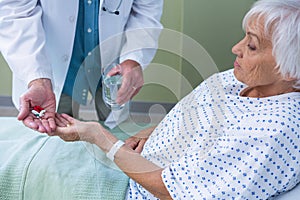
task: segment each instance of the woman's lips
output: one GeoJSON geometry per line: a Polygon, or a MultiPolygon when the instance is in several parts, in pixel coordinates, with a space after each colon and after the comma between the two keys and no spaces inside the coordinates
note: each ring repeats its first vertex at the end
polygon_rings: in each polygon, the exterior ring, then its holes
{"type": "Polygon", "coordinates": [[[236,67],[240,68],[240,66],[238,62],[236,60],[234,63],[234,67],[236,67]]]}

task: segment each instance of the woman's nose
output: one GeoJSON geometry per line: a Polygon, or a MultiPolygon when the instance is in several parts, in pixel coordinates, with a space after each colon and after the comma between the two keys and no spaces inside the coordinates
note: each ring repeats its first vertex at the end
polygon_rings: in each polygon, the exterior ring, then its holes
{"type": "Polygon", "coordinates": [[[232,47],[232,53],[238,56],[238,57],[242,57],[243,55],[241,47],[241,41],[239,42],[232,47]]]}

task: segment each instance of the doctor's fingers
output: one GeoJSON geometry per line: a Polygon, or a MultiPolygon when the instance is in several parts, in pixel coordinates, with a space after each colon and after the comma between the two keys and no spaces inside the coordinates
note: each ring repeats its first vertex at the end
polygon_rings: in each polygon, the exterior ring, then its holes
{"type": "Polygon", "coordinates": [[[117,97],[117,103],[121,105],[129,101],[130,100],[140,91],[141,87],[139,88],[131,87],[133,88],[129,88],[126,93],[124,93],[121,95],[117,97]]]}
{"type": "Polygon", "coordinates": [[[120,64],[118,64],[112,68],[107,74],[107,76],[113,76],[118,74],[122,74],[122,72],[123,72],[120,64]]]}
{"type": "Polygon", "coordinates": [[[49,123],[47,119],[36,119],[38,118],[34,119],[34,121],[38,126],[37,131],[41,133],[46,133],[50,136],[53,134],[51,134],[52,132],[50,128],[49,123]]]}
{"type": "Polygon", "coordinates": [[[30,128],[37,131],[41,133],[44,133],[51,134],[53,131],[50,126],[52,126],[53,122],[47,120],[49,119],[39,119],[32,116],[32,114],[28,115],[23,121],[23,124],[29,128],[30,128]]]}
{"type": "Polygon", "coordinates": [[[54,132],[56,128],[56,124],[54,118],[50,117],[52,118],[44,118],[40,120],[43,127],[46,131],[46,132],[49,136],[53,135],[53,131],[54,132]]]}
{"type": "Polygon", "coordinates": [[[30,128],[37,131],[41,133],[47,133],[47,129],[44,126],[41,120],[33,117],[31,115],[27,116],[23,121],[23,124],[29,128],[30,128]]]}
{"type": "Polygon", "coordinates": [[[127,88],[124,87],[122,90],[120,87],[120,91],[119,89],[117,97],[116,102],[121,105],[125,103],[130,100],[134,92],[134,91],[130,86],[127,88]]]}
{"type": "Polygon", "coordinates": [[[19,113],[17,117],[18,120],[24,120],[26,116],[27,117],[30,113],[30,100],[27,99],[26,96],[25,97],[24,95],[20,97],[20,102],[19,113]]]}
{"type": "Polygon", "coordinates": [[[122,84],[118,92],[117,101],[117,103],[122,104],[126,102],[132,98],[133,96],[137,94],[143,85],[144,81],[142,76],[137,77],[133,76],[124,76],[123,79],[122,84]]]}
{"type": "Polygon", "coordinates": [[[55,118],[55,113],[50,111],[46,111],[44,116],[41,119],[43,125],[46,130],[47,133],[51,133],[51,132],[55,131],[56,127],[55,118]]]}
{"type": "Polygon", "coordinates": [[[22,121],[25,126],[31,129],[36,130],[37,130],[39,126],[38,125],[34,120],[33,116],[30,115],[28,116],[22,121]]]}
{"type": "Polygon", "coordinates": [[[45,132],[46,133],[50,136],[53,135],[51,133],[53,132],[50,127],[48,119],[42,119],[40,120],[41,122],[42,127],[39,127],[39,131],[40,129],[43,130],[44,128],[45,132]]]}
{"type": "Polygon", "coordinates": [[[117,98],[117,103],[119,103],[121,105],[127,102],[133,98],[139,91],[141,88],[134,88],[130,89],[126,92],[128,93],[125,93],[121,96],[117,98]]]}

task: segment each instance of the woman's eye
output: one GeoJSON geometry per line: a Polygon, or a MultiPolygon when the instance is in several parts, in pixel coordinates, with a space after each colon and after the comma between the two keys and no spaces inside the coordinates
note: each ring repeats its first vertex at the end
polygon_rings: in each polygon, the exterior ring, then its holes
{"type": "Polygon", "coordinates": [[[255,51],[256,49],[256,47],[250,44],[247,45],[248,47],[251,51],[255,51]]]}

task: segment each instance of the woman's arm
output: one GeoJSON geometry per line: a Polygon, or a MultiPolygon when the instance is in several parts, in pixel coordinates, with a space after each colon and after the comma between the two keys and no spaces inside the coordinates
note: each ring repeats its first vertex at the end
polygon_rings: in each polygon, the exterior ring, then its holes
{"type": "Polygon", "coordinates": [[[135,152],[127,146],[123,145],[121,149],[115,154],[114,161],[123,172],[127,174],[130,178],[134,180],[141,185],[155,196],[160,199],[171,199],[170,195],[165,186],[162,180],[161,174],[163,169],[154,164],[143,157],[137,152],[135,152]]]}
{"type": "MultiPolygon", "coordinates": [[[[163,169],[158,166],[147,160],[129,146],[123,145],[117,152],[114,157],[114,161],[123,172],[127,174],[130,178],[134,180],[158,198],[163,199],[171,199],[170,195],[164,184],[162,180],[161,174],[163,169]]],[[[118,140],[118,139],[102,126],[96,122],[82,122],[75,119],[67,115],[63,114],[56,116],[56,122],[58,126],[56,130],[55,134],[61,138],[66,141],[76,141],[81,140],[89,142],[96,145],[101,148],[106,154],[118,140]]],[[[137,136],[142,136],[149,135],[154,128],[152,127],[145,131],[141,131],[137,136]]]]}

